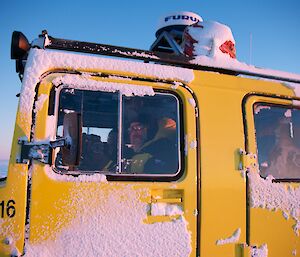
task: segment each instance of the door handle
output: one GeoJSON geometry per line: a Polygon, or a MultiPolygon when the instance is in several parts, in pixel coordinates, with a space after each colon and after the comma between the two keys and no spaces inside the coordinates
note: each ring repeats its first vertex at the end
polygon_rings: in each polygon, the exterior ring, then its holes
{"type": "Polygon", "coordinates": [[[178,203],[182,203],[182,199],[181,197],[179,198],[151,198],[151,202],[154,203],[175,203],[173,204],[178,203]]]}
{"type": "Polygon", "coordinates": [[[159,220],[169,221],[180,217],[183,213],[183,190],[179,189],[159,189],[155,190],[152,190],[151,195],[150,209],[148,218],[149,217],[159,220]]]}

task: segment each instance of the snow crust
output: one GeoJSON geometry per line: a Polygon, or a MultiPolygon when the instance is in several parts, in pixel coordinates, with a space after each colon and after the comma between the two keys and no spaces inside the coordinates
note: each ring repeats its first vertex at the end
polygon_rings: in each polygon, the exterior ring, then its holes
{"type": "Polygon", "coordinates": [[[270,111],[271,107],[270,106],[258,105],[259,106],[255,106],[254,113],[257,115],[261,110],[265,109],[269,109],[270,111]]]}
{"type": "Polygon", "coordinates": [[[233,234],[231,234],[233,235],[229,237],[224,239],[220,239],[216,241],[217,246],[218,245],[222,245],[231,243],[235,243],[238,242],[241,232],[241,229],[239,228],[236,230],[235,230],[233,234]]]}
{"type": "Polygon", "coordinates": [[[284,116],[288,118],[292,117],[292,111],[293,110],[289,109],[284,113],[284,116]]]}
{"type": "Polygon", "coordinates": [[[46,34],[45,37],[44,47],[49,46],[47,45],[51,45],[52,42],[51,41],[48,36],[48,34],[46,34]]]}
{"type": "Polygon", "coordinates": [[[17,242],[20,238],[20,236],[18,233],[12,232],[14,231],[14,227],[15,225],[13,221],[10,222],[9,225],[5,221],[4,219],[0,219],[0,226],[1,236],[5,236],[4,240],[0,243],[7,245],[9,249],[11,256],[21,256],[16,246],[16,240],[17,242]]]}
{"type": "Polygon", "coordinates": [[[183,215],[183,211],[181,206],[177,204],[161,203],[152,203],[151,206],[151,215],[154,216],[166,216],[179,215],[183,215]]]}
{"type": "Polygon", "coordinates": [[[213,58],[216,57],[226,60],[231,59],[227,53],[222,52],[220,48],[222,44],[227,41],[231,41],[235,45],[235,41],[230,28],[227,26],[218,22],[212,21],[203,21],[198,23],[191,26],[188,26],[185,32],[185,36],[189,36],[185,40],[191,40],[190,44],[194,42],[193,47],[193,55],[198,57],[199,56],[205,56],[213,58]]]}
{"type": "MultiPolygon", "coordinates": [[[[211,67],[229,69],[239,72],[254,73],[265,76],[270,76],[279,77],[287,79],[292,79],[300,81],[300,75],[286,72],[260,68],[241,62],[234,58],[235,49],[234,45],[235,41],[230,28],[223,24],[213,21],[204,21],[187,27],[187,28],[184,34],[184,43],[183,47],[186,54],[194,58],[190,63],[211,67]],[[222,51],[220,48],[224,42],[226,52],[222,51]],[[228,44],[228,42],[232,42],[232,44],[228,44]],[[233,53],[233,56],[229,55],[233,53]]],[[[294,89],[296,96],[300,97],[300,85],[295,83],[289,83],[283,82],[294,89]]]]}
{"type": "Polygon", "coordinates": [[[47,118],[46,136],[46,140],[52,141],[50,140],[55,140],[56,136],[56,123],[57,125],[56,116],[54,115],[49,115],[47,118]]]}
{"type": "Polygon", "coordinates": [[[35,107],[34,112],[36,113],[41,110],[41,109],[43,106],[45,102],[48,97],[46,94],[41,94],[38,98],[36,102],[35,103],[35,107]]]}
{"type": "Polygon", "coordinates": [[[191,103],[191,106],[195,108],[196,107],[196,103],[194,99],[195,98],[189,98],[188,101],[190,105],[191,103]]]}
{"type": "Polygon", "coordinates": [[[190,142],[190,148],[192,149],[196,149],[197,147],[197,140],[194,140],[190,142]]]}
{"type": "Polygon", "coordinates": [[[257,247],[252,247],[251,250],[251,257],[267,257],[268,255],[268,249],[266,244],[261,245],[263,246],[257,247]]]}
{"type": "MultiPolygon", "coordinates": [[[[192,63],[197,64],[204,66],[213,67],[219,68],[230,69],[237,71],[252,73],[256,73],[260,75],[273,76],[279,77],[287,79],[292,79],[300,81],[300,75],[286,72],[260,68],[241,62],[235,59],[224,58],[217,56],[213,57],[213,58],[205,56],[198,56],[193,60],[191,61],[192,63]]],[[[295,91],[296,96],[300,96],[300,85],[293,83],[294,84],[294,88],[298,88],[295,91]]]]}
{"type": "MultiPolygon", "coordinates": [[[[288,87],[289,87],[294,90],[296,96],[299,97],[300,97],[300,88],[299,84],[293,83],[283,83],[288,87]]],[[[298,104],[299,106],[299,103],[298,104]]]]}
{"type": "Polygon", "coordinates": [[[40,81],[41,75],[48,71],[56,69],[69,69],[73,70],[78,69],[85,70],[89,69],[90,70],[96,69],[108,71],[118,71],[139,74],[143,76],[150,76],[155,78],[164,79],[177,80],[185,82],[191,82],[194,78],[194,74],[192,70],[178,67],[173,67],[162,65],[128,61],[84,55],[67,53],[62,51],[37,49],[34,48],[30,50],[25,69],[20,99],[20,111],[25,114],[23,120],[29,122],[31,118],[31,109],[33,105],[36,84],[40,81]]]}
{"type": "Polygon", "coordinates": [[[286,220],[291,216],[296,222],[293,228],[294,232],[299,236],[300,222],[300,187],[293,188],[292,186],[280,183],[272,183],[273,176],[269,176],[265,179],[261,178],[258,172],[254,171],[249,171],[248,175],[250,187],[250,203],[251,207],[256,208],[262,208],[275,211],[277,210],[282,211],[283,216],[286,220]]]}
{"type": "Polygon", "coordinates": [[[45,169],[47,176],[53,180],[59,181],[70,182],[107,182],[106,177],[105,175],[97,173],[93,173],[92,175],[88,175],[82,174],[78,176],[66,175],[58,174],[53,171],[51,167],[47,166],[45,169]]]}
{"type": "Polygon", "coordinates": [[[132,56],[142,57],[147,58],[159,59],[160,58],[152,54],[149,54],[145,52],[141,52],[133,51],[134,52],[128,51],[129,52],[122,51],[118,49],[113,50],[114,53],[119,53],[123,55],[132,56]]]}
{"type": "Polygon", "coordinates": [[[182,82],[178,82],[177,81],[173,82],[173,84],[171,86],[172,89],[176,90],[178,87],[183,85],[183,83],[182,82]]]}
{"type": "MultiPolygon", "coordinates": [[[[64,212],[62,219],[63,221],[68,214],[71,218],[70,224],[57,231],[56,237],[46,240],[39,244],[29,243],[26,248],[26,256],[33,257],[44,257],[67,256],[78,257],[85,256],[92,257],[96,256],[103,257],[111,256],[118,257],[130,257],[134,256],[153,257],[164,257],[168,256],[181,257],[186,257],[190,255],[191,251],[191,237],[187,228],[187,224],[183,216],[168,222],[159,222],[147,225],[144,221],[147,217],[149,205],[140,199],[149,196],[147,191],[143,189],[138,190],[134,190],[129,186],[118,184],[118,188],[107,193],[103,188],[94,190],[81,184],[75,187],[70,197],[67,202],[56,204],[57,208],[65,203],[67,210],[76,210],[76,215],[64,212]]],[[[45,225],[41,231],[41,237],[48,234],[48,230],[56,229],[45,225]]],[[[48,218],[51,219],[51,213],[48,218]]]]}
{"type": "Polygon", "coordinates": [[[142,96],[147,95],[151,96],[155,95],[153,88],[149,86],[138,86],[130,84],[118,83],[109,82],[105,82],[93,80],[89,79],[91,78],[90,76],[70,75],[64,75],[53,80],[53,84],[57,86],[61,84],[69,85],[75,88],[79,88],[91,90],[99,90],[109,92],[114,92],[118,91],[122,94],[128,96],[136,95],[137,96],[142,96]]]}

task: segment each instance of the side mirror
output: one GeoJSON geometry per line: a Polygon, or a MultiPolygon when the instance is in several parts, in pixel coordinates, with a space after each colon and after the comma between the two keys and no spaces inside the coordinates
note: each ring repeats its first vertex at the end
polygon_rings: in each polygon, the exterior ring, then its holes
{"type": "Polygon", "coordinates": [[[82,123],[81,114],[79,113],[74,112],[72,113],[68,113],[64,115],[63,126],[63,138],[65,138],[67,143],[67,145],[61,148],[62,152],[62,161],[63,165],[70,166],[75,166],[79,165],[81,155],[82,143],[82,123]]]}

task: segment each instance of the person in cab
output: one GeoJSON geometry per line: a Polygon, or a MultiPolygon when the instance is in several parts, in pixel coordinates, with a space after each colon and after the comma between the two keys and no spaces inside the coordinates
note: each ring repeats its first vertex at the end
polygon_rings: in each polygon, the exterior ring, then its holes
{"type": "Polygon", "coordinates": [[[129,145],[132,151],[132,158],[130,164],[130,173],[145,174],[160,174],[173,173],[177,166],[178,161],[173,159],[179,155],[175,152],[178,151],[176,144],[176,123],[173,119],[165,117],[158,120],[159,121],[153,121],[150,117],[142,116],[131,123],[128,130],[130,143],[129,145]]]}

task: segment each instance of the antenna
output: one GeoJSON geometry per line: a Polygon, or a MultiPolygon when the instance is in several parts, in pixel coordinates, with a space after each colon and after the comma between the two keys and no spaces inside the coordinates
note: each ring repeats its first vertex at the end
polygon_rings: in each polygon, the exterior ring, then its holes
{"type": "Polygon", "coordinates": [[[249,39],[249,63],[251,66],[252,62],[252,32],[250,32],[249,39]]]}

